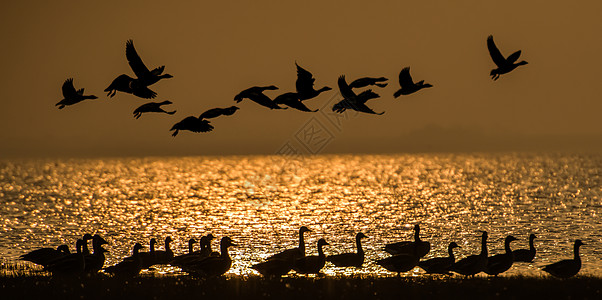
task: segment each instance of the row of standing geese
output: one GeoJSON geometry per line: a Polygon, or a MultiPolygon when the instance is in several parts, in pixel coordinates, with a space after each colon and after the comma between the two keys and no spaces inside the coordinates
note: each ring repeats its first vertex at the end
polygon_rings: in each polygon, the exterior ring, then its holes
{"type": "MultiPolygon", "coordinates": [[[[296,91],[284,93],[272,99],[263,92],[278,89],[275,85],[263,86],[255,86],[244,90],[235,96],[234,100],[238,103],[246,98],[262,106],[272,109],[286,109],[282,105],[306,112],[316,112],[305,105],[303,101],[315,98],[323,92],[331,90],[328,85],[316,90],[314,86],[315,79],[310,72],[295,63],[297,71],[296,91]]],[[[126,45],[126,57],[130,66],[136,77],[131,77],[125,74],[119,75],[105,90],[111,98],[119,91],[145,99],[155,98],[158,94],[148,88],[162,79],[173,78],[171,74],[162,74],[166,66],[161,66],[152,70],[148,69],[136,51],[132,40],[127,40],[126,45]]],[[[377,98],[381,96],[370,89],[359,92],[353,90],[373,86],[382,88],[388,85],[386,77],[365,77],[355,80],[348,84],[343,74],[338,79],[339,94],[344,98],[332,106],[332,111],[342,113],[348,109],[370,114],[381,115],[385,112],[377,113],[365,104],[369,100],[377,98]]],[[[215,108],[207,110],[198,117],[194,116],[187,117],[173,125],[170,131],[174,131],[173,136],[177,135],[180,130],[188,130],[194,132],[208,132],[215,129],[208,119],[234,114],[239,108],[235,106],[224,108],[215,108]]],[[[490,72],[492,79],[496,80],[501,76],[528,62],[523,61],[517,62],[522,51],[517,51],[507,57],[503,56],[493,41],[493,36],[488,36],[487,45],[491,58],[497,67],[490,72]]],[[[410,67],[405,67],[400,72],[398,77],[400,88],[392,95],[396,98],[402,95],[412,94],[424,88],[433,87],[428,83],[424,83],[424,79],[415,83],[410,74],[410,67]]],[[[84,95],[84,89],[75,90],[73,79],[69,77],[62,86],[63,99],[55,105],[60,109],[66,106],[75,104],[87,99],[98,99],[93,95],[84,95]]],[[[172,104],[168,99],[162,102],[151,102],[143,104],[134,110],[134,117],[139,118],[144,113],[153,112],[164,113],[172,115],[177,111],[166,111],[161,106],[172,104]]]]}
{"type": "MultiPolygon", "coordinates": [[[[232,262],[227,248],[237,245],[228,237],[223,237],[220,242],[220,252],[211,251],[211,242],[215,237],[211,234],[201,237],[199,250],[194,250],[195,239],[188,240],[188,253],[175,256],[170,247],[171,237],[165,239],[165,250],[155,250],[156,241],[153,237],[150,242],[150,250],[146,252],[139,251],[144,248],[139,242],[134,245],[132,255],[113,266],[103,268],[106,250],[101,246],[107,243],[101,236],[87,234],[76,242],[77,252],[71,254],[66,244],[55,248],[41,248],[20,256],[20,259],[42,265],[44,269],[55,275],[80,275],[86,273],[96,273],[101,271],[118,276],[130,277],[138,275],[142,269],[146,269],[158,264],[170,264],[192,275],[202,277],[214,277],[223,275],[230,269],[232,262]],[[88,250],[88,240],[92,240],[93,253],[88,250]]],[[[449,256],[421,260],[430,250],[430,243],[419,238],[420,225],[414,225],[414,240],[387,244],[383,249],[392,256],[377,260],[376,263],[389,271],[397,273],[408,272],[419,266],[428,274],[449,274],[453,272],[467,276],[473,276],[481,272],[496,276],[510,269],[514,262],[532,262],[537,254],[534,245],[535,234],[529,235],[529,249],[511,250],[510,243],[518,239],[512,236],[506,236],[504,246],[506,252],[488,257],[487,242],[488,232],[482,231],[481,253],[468,256],[456,262],[453,250],[461,246],[452,241],[447,248],[449,256]]],[[[279,277],[287,274],[292,270],[300,274],[319,274],[327,261],[338,267],[349,267],[362,268],[365,258],[361,240],[368,237],[361,232],[356,235],[356,252],[326,256],[322,247],[329,245],[323,237],[317,242],[318,256],[305,255],[304,233],[312,231],[303,225],[299,230],[299,246],[270,256],[262,262],[251,267],[265,277],[279,277]]],[[[572,277],[580,271],[581,261],[579,254],[579,247],[584,244],[579,239],[574,242],[574,258],[546,265],[542,270],[556,277],[565,278],[572,277]]]]}

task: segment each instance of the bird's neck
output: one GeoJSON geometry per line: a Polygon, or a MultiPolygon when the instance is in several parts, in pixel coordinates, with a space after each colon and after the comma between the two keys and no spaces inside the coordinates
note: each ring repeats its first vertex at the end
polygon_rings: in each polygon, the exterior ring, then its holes
{"type": "Polygon", "coordinates": [[[171,251],[170,246],[170,241],[166,241],[165,244],[165,251],[167,252],[171,251]]]}
{"type": "Polygon", "coordinates": [[[580,261],[579,249],[579,245],[575,245],[574,248],[574,260],[579,261],[580,261]]]}
{"type": "Polygon", "coordinates": [[[449,247],[448,250],[449,257],[453,260],[455,259],[453,251],[453,248],[451,247],[449,247]]]}
{"type": "Polygon", "coordinates": [[[323,244],[319,244],[318,247],[318,253],[319,257],[323,257],[325,256],[323,252],[323,244]]]}
{"type": "Polygon", "coordinates": [[[420,231],[419,229],[415,229],[414,234],[415,243],[416,242],[420,242],[421,240],[420,241],[419,231],[420,231]]]}
{"type": "Polygon", "coordinates": [[[225,245],[220,245],[221,255],[222,258],[229,258],[228,248],[229,247],[224,244],[225,245]]]}
{"type": "Polygon", "coordinates": [[[511,241],[505,241],[505,246],[504,244],[505,248],[506,254],[512,254],[512,249],[511,251],[510,245],[511,241]]]}
{"type": "Polygon", "coordinates": [[[484,237],[482,239],[482,245],[481,254],[479,255],[487,257],[488,256],[487,245],[487,239],[488,238],[484,237]]]}
{"type": "Polygon", "coordinates": [[[305,253],[305,249],[304,236],[303,232],[300,231],[299,234],[299,245],[298,247],[300,251],[304,256],[305,253]]]}
{"type": "Polygon", "coordinates": [[[531,251],[535,251],[534,244],[534,239],[530,239],[529,242],[529,246],[531,251]]]}
{"type": "Polygon", "coordinates": [[[150,250],[148,251],[153,252],[155,251],[155,243],[151,243],[150,246],[150,250]]]}
{"type": "Polygon", "coordinates": [[[189,242],[189,253],[193,253],[193,242],[189,242]]]}
{"type": "Polygon", "coordinates": [[[361,238],[356,238],[357,253],[362,254],[364,253],[361,243],[361,238]]]}

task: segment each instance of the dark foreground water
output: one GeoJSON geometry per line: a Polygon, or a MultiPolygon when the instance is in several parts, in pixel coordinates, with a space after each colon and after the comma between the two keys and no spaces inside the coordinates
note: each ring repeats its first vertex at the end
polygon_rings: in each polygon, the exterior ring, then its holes
{"type": "MultiPolygon", "coordinates": [[[[490,254],[502,253],[504,236],[511,234],[520,239],[512,244],[513,248],[527,248],[527,235],[535,232],[538,254],[534,264],[516,264],[507,274],[541,275],[539,267],[552,261],[572,257],[572,241],[578,237],[586,243],[582,248],[583,274],[602,276],[602,210],[600,177],[602,165],[602,156],[521,154],[443,155],[344,155],[318,156],[300,159],[270,156],[49,160],[1,161],[0,169],[0,256],[9,261],[15,260],[19,255],[42,246],[73,245],[76,239],[85,233],[99,233],[109,241],[106,265],[111,265],[130,253],[134,242],[146,244],[152,236],[162,241],[168,235],[173,238],[172,248],[177,254],[187,251],[187,240],[211,233],[217,237],[229,236],[239,244],[230,250],[234,261],[230,274],[256,274],[249,266],[276,252],[297,245],[297,229],[304,224],[314,231],[306,235],[308,254],[316,253],[316,241],[323,237],[331,244],[325,248],[326,255],[355,250],[354,237],[357,232],[365,232],[364,248],[367,252],[365,267],[361,270],[336,268],[328,263],[324,270],[326,274],[346,275],[351,274],[392,275],[372,261],[387,256],[381,249],[385,243],[411,239],[413,225],[419,223],[422,228],[422,238],[431,242],[433,248],[426,258],[445,255],[447,244],[453,240],[463,247],[456,252],[458,259],[480,251],[479,230],[488,230],[490,254]]],[[[158,267],[159,273],[178,273],[176,268],[158,267]]],[[[423,271],[416,269],[410,274],[419,276],[423,271]]]]}

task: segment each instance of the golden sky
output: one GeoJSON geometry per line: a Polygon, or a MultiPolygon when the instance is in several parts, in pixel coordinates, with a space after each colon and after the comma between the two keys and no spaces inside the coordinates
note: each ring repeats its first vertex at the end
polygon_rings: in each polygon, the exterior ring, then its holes
{"type": "Polygon", "coordinates": [[[297,148],[308,125],[328,131],[324,145],[304,150],[319,153],[358,152],[556,150],[602,149],[602,108],[602,40],[601,1],[303,1],[222,1],[93,1],[4,1],[0,6],[2,53],[0,130],[0,158],[23,156],[85,156],[273,154],[290,140],[297,148]],[[295,61],[315,75],[317,88],[326,85],[335,89],[304,103],[312,109],[321,108],[321,113],[305,113],[291,109],[272,111],[247,100],[237,105],[241,108],[234,116],[213,119],[214,132],[202,134],[182,132],[174,139],[168,131],[174,123],[190,115],[198,115],[208,108],[234,106],[233,96],[252,85],[277,85],[281,90],[265,93],[273,97],[295,89],[295,61]],[[132,38],[138,52],[148,67],[163,65],[174,78],[162,80],[151,87],[159,94],[155,101],[172,100],[176,115],[148,114],[136,121],[131,112],[146,101],[123,93],[109,99],[103,91],[120,73],[133,75],[125,58],[125,41],[132,38]],[[368,103],[376,111],[385,111],[385,115],[353,115],[336,126],[327,120],[331,101],[337,100],[336,79],[343,73],[350,80],[364,76],[389,77],[389,87],[374,90],[382,96],[368,103]],[[488,75],[494,65],[487,52],[486,39],[490,33],[505,56],[520,49],[527,64],[493,82],[488,75]],[[100,98],[59,110],[53,105],[61,99],[61,84],[68,77],[74,77],[75,85],[100,98]],[[435,87],[395,100],[392,95],[398,87],[397,74],[408,65],[415,80],[423,79],[435,87]]]}

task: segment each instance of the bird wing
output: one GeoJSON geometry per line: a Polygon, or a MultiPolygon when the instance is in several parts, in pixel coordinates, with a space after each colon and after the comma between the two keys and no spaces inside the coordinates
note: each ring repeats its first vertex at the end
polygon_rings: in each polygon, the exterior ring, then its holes
{"type": "Polygon", "coordinates": [[[494,43],[493,37],[491,34],[487,39],[487,46],[491,57],[494,62],[498,67],[502,66],[506,64],[506,60],[501,53],[494,43]]]}
{"type": "Polygon", "coordinates": [[[363,103],[354,102],[353,105],[354,109],[359,111],[372,114],[380,115],[384,114],[384,112],[378,113],[375,112],[370,108],[363,103]]]}
{"type": "Polygon", "coordinates": [[[356,97],[356,95],[349,86],[346,82],[345,77],[344,75],[341,75],[338,80],[338,85],[342,96],[347,99],[352,99],[356,97]]]}
{"type": "Polygon", "coordinates": [[[165,66],[161,66],[156,68],[151,71],[152,74],[157,76],[162,74],[164,70],[165,66]]]}
{"type": "Polygon", "coordinates": [[[129,39],[126,43],[126,57],[131,68],[138,78],[146,77],[150,72],[148,68],[144,64],[134,47],[133,41],[129,39]]]}
{"type": "Polygon", "coordinates": [[[297,73],[296,88],[298,93],[306,93],[312,91],[313,89],[315,79],[314,79],[312,74],[308,71],[299,66],[296,62],[295,64],[297,68],[297,73]]]}
{"type": "Polygon", "coordinates": [[[74,87],[72,78],[66,79],[62,87],[62,92],[64,97],[66,98],[70,98],[77,95],[77,92],[74,87]]]}
{"type": "Polygon", "coordinates": [[[399,74],[399,83],[402,88],[405,86],[410,86],[414,85],[414,83],[411,77],[410,72],[410,67],[406,67],[402,69],[399,74]]]}
{"type": "Polygon", "coordinates": [[[140,97],[146,99],[150,99],[155,98],[157,94],[153,91],[151,90],[147,87],[142,87],[144,88],[138,88],[134,89],[132,94],[138,97],[140,97]]]}
{"type": "Polygon", "coordinates": [[[509,57],[505,60],[509,63],[513,63],[519,58],[521,54],[521,50],[519,50],[508,56],[509,57]]]}

